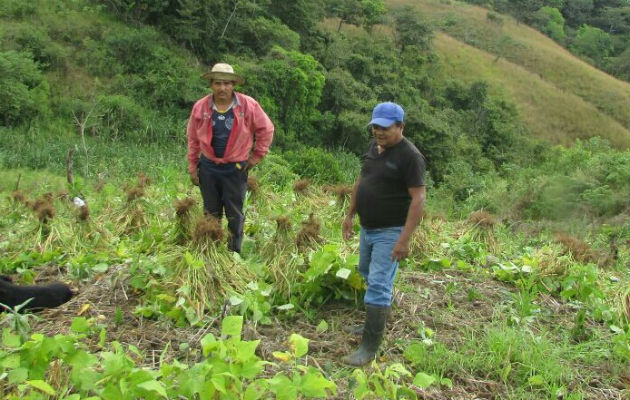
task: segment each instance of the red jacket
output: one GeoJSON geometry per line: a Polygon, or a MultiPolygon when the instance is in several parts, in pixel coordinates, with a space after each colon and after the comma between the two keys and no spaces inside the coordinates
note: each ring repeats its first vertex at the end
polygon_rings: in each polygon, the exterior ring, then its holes
{"type": "Polygon", "coordinates": [[[217,164],[246,161],[250,156],[250,152],[253,148],[252,157],[260,159],[267,154],[273,138],[274,128],[273,124],[256,100],[241,93],[234,92],[236,99],[236,103],[233,107],[235,119],[223,158],[216,157],[211,143],[212,139],[212,94],[197,101],[193,107],[187,126],[189,171],[193,172],[197,169],[200,153],[217,164]]]}

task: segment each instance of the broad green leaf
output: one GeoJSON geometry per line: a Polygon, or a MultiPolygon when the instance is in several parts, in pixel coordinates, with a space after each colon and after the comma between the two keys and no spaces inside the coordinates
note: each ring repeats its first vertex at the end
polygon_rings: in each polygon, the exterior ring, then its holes
{"type": "Polygon", "coordinates": [[[85,317],[75,317],[72,322],[71,327],[70,327],[72,332],[79,333],[79,334],[83,333],[87,333],[89,329],[89,324],[86,319],[85,317]]]}
{"type": "Polygon", "coordinates": [[[286,352],[274,351],[272,354],[275,359],[285,362],[288,362],[292,357],[290,353],[286,352]]]}
{"type": "Polygon", "coordinates": [[[230,297],[229,300],[231,306],[237,306],[241,304],[244,300],[241,298],[235,295],[234,295],[230,297]]]}
{"type": "Polygon", "coordinates": [[[9,370],[8,376],[8,380],[9,384],[18,384],[24,382],[28,377],[28,372],[29,372],[27,368],[17,368],[10,371],[9,370]]]}
{"type": "Polygon", "coordinates": [[[294,400],[298,398],[298,390],[292,381],[282,373],[278,373],[277,375],[267,381],[269,383],[270,389],[276,396],[276,400],[294,400]]]}
{"type": "Polygon", "coordinates": [[[20,336],[16,334],[14,334],[7,328],[6,327],[3,331],[2,338],[2,344],[7,347],[10,348],[16,348],[20,347],[21,343],[20,336]]]}
{"type": "Polygon", "coordinates": [[[307,397],[316,397],[323,398],[328,397],[328,389],[334,395],[336,392],[336,385],[322,376],[321,372],[310,366],[302,378],[300,384],[300,392],[307,397]]]}
{"type": "Polygon", "coordinates": [[[322,319],[316,328],[316,332],[318,333],[322,333],[328,330],[329,325],[328,324],[325,320],[322,319]]]}
{"type": "Polygon", "coordinates": [[[17,368],[20,366],[21,358],[20,353],[11,353],[13,354],[9,354],[5,357],[0,360],[0,367],[11,369],[17,368]]]}
{"type": "Polygon", "coordinates": [[[202,346],[203,357],[208,357],[209,353],[215,349],[217,341],[214,335],[210,333],[209,333],[202,338],[200,342],[202,346]]]}
{"type": "Polygon", "coordinates": [[[27,380],[26,383],[27,384],[39,390],[48,395],[52,396],[56,396],[56,392],[49,384],[42,380],[27,380]]]}
{"type": "Polygon", "coordinates": [[[243,341],[239,342],[236,346],[237,346],[236,360],[240,361],[244,363],[255,357],[255,351],[261,340],[255,340],[253,341],[243,341]]]}
{"type": "Polygon", "coordinates": [[[231,336],[240,339],[242,330],[243,320],[243,316],[228,316],[223,319],[221,332],[223,336],[231,336]]]}
{"type": "Polygon", "coordinates": [[[146,381],[139,384],[136,386],[150,392],[154,392],[165,398],[167,398],[168,397],[165,389],[163,385],[159,382],[155,380],[149,380],[151,381],[146,381]]]}
{"type": "Polygon", "coordinates": [[[262,398],[266,390],[267,385],[264,380],[260,379],[249,384],[246,389],[243,395],[243,400],[256,400],[262,398]]]}
{"type": "Polygon", "coordinates": [[[454,388],[453,387],[453,384],[451,380],[448,378],[441,378],[440,381],[440,385],[442,385],[447,387],[450,389],[454,388]]]}
{"type": "Polygon", "coordinates": [[[533,386],[543,386],[545,382],[544,377],[540,375],[535,375],[528,378],[528,383],[533,386]]]}
{"type": "Polygon", "coordinates": [[[426,388],[432,385],[436,380],[436,378],[432,376],[422,372],[418,372],[420,373],[417,373],[413,381],[414,385],[419,387],[420,388],[426,388]]]}
{"type": "Polygon", "coordinates": [[[345,268],[341,268],[337,271],[336,276],[337,277],[346,280],[347,280],[350,275],[352,271],[349,269],[345,268]]]}
{"type": "Polygon", "coordinates": [[[298,334],[293,333],[290,337],[289,340],[292,352],[296,358],[300,358],[308,353],[308,347],[309,339],[305,338],[298,334]]]}

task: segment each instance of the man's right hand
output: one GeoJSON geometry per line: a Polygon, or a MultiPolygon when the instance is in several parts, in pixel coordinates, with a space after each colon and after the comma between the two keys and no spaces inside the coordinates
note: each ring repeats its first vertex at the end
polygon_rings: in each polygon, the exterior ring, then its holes
{"type": "Polygon", "coordinates": [[[348,215],[344,219],[343,223],[342,224],[342,229],[343,239],[347,241],[348,240],[354,235],[354,229],[353,231],[354,226],[353,217],[348,215]]]}
{"type": "Polygon", "coordinates": [[[195,171],[190,172],[190,178],[193,185],[198,186],[199,186],[199,182],[198,169],[193,170],[195,171]]]}

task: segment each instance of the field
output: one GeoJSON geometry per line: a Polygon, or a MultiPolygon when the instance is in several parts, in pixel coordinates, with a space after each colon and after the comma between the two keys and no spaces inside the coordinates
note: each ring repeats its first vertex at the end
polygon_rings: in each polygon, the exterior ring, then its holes
{"type": "Polygon", "coordinates": [[[347,200],[347,188],[299,181],[278,156],[271,156],[253,172],[246,205],[246,237],[242,257],[226,251],[223,226],[202,218],[199,192],[188,183],[188,177],[169,162],[158,165],[147,162],[144,174],[114,173],[85,181],[78,176],[71,186],[62,175],[44,171],[8,170],[0,172],[0,271],[25,284],[60,280],[72,284],[78,294],[65,306],[36,314],[4,314],[0,367],[3,398],[103,398],[387,398],[462,399],[485,398],[535,399],[546,398],[620,399],[628,395],[630,357],[627,300],[629,249],[626,239],[615,242],[605,228],[593,229],[584,241],[551,229],[546,223],[508,220],[480,211],[460,220],[442,217],[436,199],[429,198],[427,214],[415,234],[410,258],[401,265],[393,313],[381,354],[373,365],[353,371],[338,361],[358,344],[342,327],[360,322],[363,284],[356,271],[358,239],[342,242],[340,228],[347,200]],[[74,205],[74,196],[85,200],[87,209],[74,205]]]}

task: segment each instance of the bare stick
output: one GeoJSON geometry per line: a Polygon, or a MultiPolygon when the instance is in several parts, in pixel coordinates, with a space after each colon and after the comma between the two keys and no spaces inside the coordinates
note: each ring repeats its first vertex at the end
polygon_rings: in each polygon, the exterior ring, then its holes
{"type": "Polygon", "coordinates": [[[220,38],[223,38],[227,29],[228,26],[237,9],[240,2],[241,1],[236,1],[234,7],[234,8],[228,19],[220,36],[220,38]]]}
{"type": "Polygon", "coordinates": [[[68,149],[66,161],[66,165],[67,179],[68,183],[72,186],[74,185],[73,168],[73,158],[75,150],[72,147],[68,149]]]}
{"type": "Polygon", "coordinates": [[[16,181],[15,191],[19,190],[19,186],[21,181],[22,174],[20,173],[18,176],[17,183],[16,181]]]}

